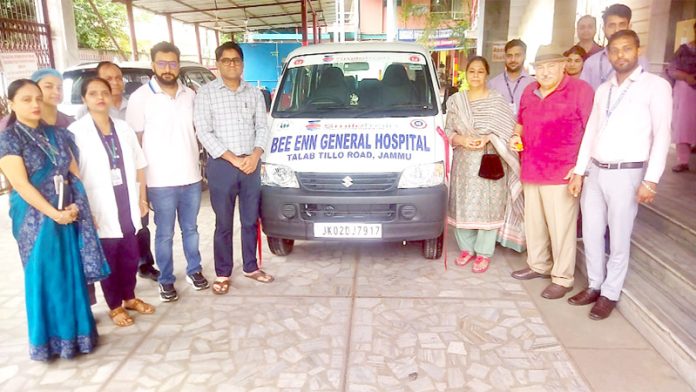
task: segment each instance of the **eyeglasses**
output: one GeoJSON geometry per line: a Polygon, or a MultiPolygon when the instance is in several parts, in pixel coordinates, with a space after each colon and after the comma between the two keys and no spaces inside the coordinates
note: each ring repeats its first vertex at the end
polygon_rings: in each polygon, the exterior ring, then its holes
{"type": "Polygon", "coordinates": [[[170,69],[178,69],[179,67],[179,62],[177,61],[156,61],[155,64],[157,67],[163,69],[168,67],[170,69]]]}
{"type": "Polygon", "coordinates": [[[218,60],[221,64],[225,66],[229,66],[233,64],[235,66],[239,66],[243,64],[243,60],[239,57],[238,57],[230,59],[231,58],[222,58],[218,60]]]}

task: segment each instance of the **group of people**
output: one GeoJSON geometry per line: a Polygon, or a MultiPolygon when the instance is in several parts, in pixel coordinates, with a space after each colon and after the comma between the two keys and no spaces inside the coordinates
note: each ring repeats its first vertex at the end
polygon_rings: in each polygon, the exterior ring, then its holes
{"type": "MultiPolygon", "coordinates": [[[[136,274],[158,280],[161,301],[178,300],[173,267],[173,236],[177,219],[182,233],[187,282],[199,291],[211,287],[202,272],[197,219],[202,198],[198,142],[209,154],[207,173],[211,203],[215,213],[213,293],[228,294],[233,266],[232,241],[234,205],[239,198],[244,276],[265,284],[275,279],[260,268],[256,259],[260,197],[260,160],[269,137],[264,99],[260,91],[243,80],[244,56],[240,45],[228,41],[214,51],[220,77],[194,92],[179,81],[180,50],[164,41],[151,48],[153,77],[125,100],[122,70],[114,63],[102,62],[80,88],[84,106],[74,119],[56,110],[62,99],[61,73],[45,68],[8,86],[11,115],[0,123],[0,167],[12,186],[10,215],[25,273],[26,302],[31,359],[44,360],[90,352],[97,342],[89,292],[99,280],[114,324],[125,327],[135,323],[131,312],[150,315],[156,308],[135,296],[136,274]],[[147,228],[150,208],[154,213],[156,271],[150,251],[150,234],[147,228]]],[[[515,279],[551,278],[551,282],[540,295],[547,299],[563,298],[574,286],[578,211],[586,212],[582,230],[590,286],[567,301],[574,305],[594,304],[588,315],[594,319],[608,318],[618,300],[628,266],[631,234],[639,203],[652,203],[665,165],[672,125],[672,89],[665,79],[649,73],[639,55],[640,39],[630,28],[631,10],[623,4],[609,6],[603,16],[606,48],[593,41],[597,22],[589,15],[578,20],[578,44],[565,51],[552,45],[541,47],[534,58],[535,77],[525,72],[526,46],[519,38],[506,43],[505,71],[491,80],[488,61],[477,55],[465,65],[468,90],[452,95],[447,102],[446,131],[454,151],[448,214],[460,251],[455,263],[481,274],[488,269],[497,243],[527,254],[527,268],[511,273],[515,279]],[[611,232],[608,261],[605,254],[605,227],[611,232]]],[[[682,45],[670,70],[675,83],[675,137],[681,157],[695,144],[693,111],[682,100],[693,100],[696,44],[682,45]]]]}
{"type": "Polygon", "coordinates": [[[136,275],[158,280],[161,301],[177,301],[172,250],[173,236],[177,218],[182,234],[184,254],[187,262],[186,281],[199,291],[211,286],[202,272],[197,221],[201,200],[201,173],[199,165],[199,140],[209,153],[208,176],[211,201],[216,217],[214,248],[216,278],[213,283],[214,294],[228,293],[232,268],[232,229],[235,200],[239,196],[242,230],[243,275],[263,284],[275,279],[258,267],[256,254],[260,197],[259,161],[269,137],[263,93],[242,80],[244,61],[241,46],[229,41],[215,50],[220,77],[195,93],[179,80],[180,51],[175,45],[163,41],[151,48],[153,77],[125,100],[122,70],[115,63],[103,62],[96,67],[96,76],[82,81],[80,92],[84,105],[73,119],[57,110],[63,94],[61,73],[53,69],[37,70],[30,79],[17,79],[7,88],[11,114],[0,123],[0,168],[14,188],[10,195],[10,214],[25,273],[25,289],[31,359],[44,361],[56,357],[68,358],[93,351],[98,338],[92,311],[94,283],[100,281],[112,323],[123,328],[134,324],[133,313],[152,314],[156,308],[135,296],[136,275]],[[151,208],[156,226],[154,246],[158,270],[153,267],[147,218],[151,208]]]}
{"type": "MultiPolygon", "coordinates": [[[[645,59],[639,55],[640,39],[631,28],[631,9],[622,4],[608,6],[603,15],[604,31],[609,43],[604,48],[594,42],[595,20],[590,15],[580,18],[577,25],[580,42],[567,51],[552,45],[540,47],[533,62],[535,77],[524,71],[526,45],[516,38],[505,45],[505,71],[489,80],[489,65],[484,57],[471,57],[466,66],[468,90],[452,95],[447,102],[446,130],[454,150],[447,221],[455,228],[455,236],[460,252],[454,264],[464,266],[473,261],[472,272],[481,273],[488,269],[496,243],[520,251],[527,250],[527,267],[512,273],[513,278],[523,280],[542,278],[552,280],[540,295],[548,299],[563,298],[574,286],[578,213],[583,210],[582,232],[589,287],[567,300],[572,306],[593,304],[588,317],[597,320],[608,318],[619,299],[629,264],[630,240],[639,203],[652,203],[665,165],[671,139],[673,104],[671,85],[666,79],[648,72],[645,59]],[[503,166],[494,177],[496,166],[503,166]]],[[[686,58],[695,50],[693,42],[681,47],[671,71],[684,90],[681,94],[693,94],[693,64],[686,58]]],[[[684,126],[695,132],[693,108],[684,126]]],[[[681,102],[674,107],[675,116],[687,116],[681,102]]],[[[674,138],[680,144],[687,139],[674,138]]]]}

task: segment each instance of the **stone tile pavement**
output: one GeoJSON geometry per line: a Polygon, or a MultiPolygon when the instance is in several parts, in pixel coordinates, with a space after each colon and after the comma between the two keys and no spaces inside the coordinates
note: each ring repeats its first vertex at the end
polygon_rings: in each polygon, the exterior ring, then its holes
{"type": "MultiPolygon", "coordinates": [[[[277,258],[264,248],[264,268],[278,279],[268,286],[244,278],[236,268],[230,294],[216,297],[208,290],[195,292],[183,279],[184,269],[180,238],[175,238],[175,260],[180,301],[161,305],[155,282],[139,280],[137,295],[158,306],[155,315],[135,315],[135,326],[121,329],[111,324],[102,298],[94,308],[101,340],[96,351],[72,361],[60,360],[45,364],[28,360],[23,292],[23,274],[7,215],[7,195],[0,199],[0,273],[6,283],[0,286],[0,390],[5,391],[113,391],[344,391],[577,391],[600,390],[613,383],[591,382],[551,325],[532,289],[510,278],[511,266],[524,260],[520,255],[499,249],[487,274],[477,275],[452,265],[445,270],[442,262],[422,259],[419,244],[377,243],[298,242],[292,255],[277,258]]],[[[205,194],[199,222],[205,275],[213,279],[212,251],[213,213],[205,194]]],[[[450,259],[456,256],[456,246],[451,240],[447,248],[450,259]]],[[[581,363],[595,366],[583,356],[581,363]]],[[[567,329],[563,323],[554,328],[567,329]]]]}

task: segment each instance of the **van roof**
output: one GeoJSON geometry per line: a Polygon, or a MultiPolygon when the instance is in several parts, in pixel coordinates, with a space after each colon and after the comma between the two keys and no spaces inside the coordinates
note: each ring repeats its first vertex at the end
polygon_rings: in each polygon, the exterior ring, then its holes
{"type": "Polygon", "coordinates": [[[333,43],[309,45],[295,49],[289,54],[288,58],[296,56],[310,55],[314,54],[333,53],[378,51],[395,52],[412,52],[421,54],[428,58],[429,54],[427,49],[421,45],[415,43],[401,42],[346,42],[342,43],[333,43]]]}
{"type": "MultiPolygon", "coordinates": [[[[115,62],[119,67],[124,68],[151,69],[151,63],[143,61],[125,61],[123,62],[115,62]]],[[[82,63],[78,65],[68,68],[64,72],[79,70],[86,70],[93,69],[100,63],[95,61],[96,62],[90,62],[82,63]]],[[[180,64],[181,67],[192,67],[194,66],[206,68],[206,67],[200,64],[195,62],[185,61],[181,61],[180,64]]]]}

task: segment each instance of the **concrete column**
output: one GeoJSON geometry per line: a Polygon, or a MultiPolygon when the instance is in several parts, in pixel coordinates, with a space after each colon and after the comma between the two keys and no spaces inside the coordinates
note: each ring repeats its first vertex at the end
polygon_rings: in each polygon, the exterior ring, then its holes
{"type": "Polygon", "coordinates": [[[484,6],[483,31],[483,56],[489,60],[492,76],[502,72],[504,68],[504,63],[496,62],[491,62],[493,44],[506,42],[508,39],[508,33],[510,10],[510,0],[490,0],[485,2],[484,6]]]}
{"type": "Polygon", "coordinates": [[[55,68],[61,71],[69,67],[80,64],[74,15],[74,8],[72,0],[46,0],[51,30],[51,37],[54,55],[55,68]]]}
{"type": "Polygon", "coordinates": [[[569,48],[574,45],[575,35],[575,21],[577,5],[577,0],[556,0],[554,6],[553,28],[552,39],[552,43],[564,49],[569,48]]]}

